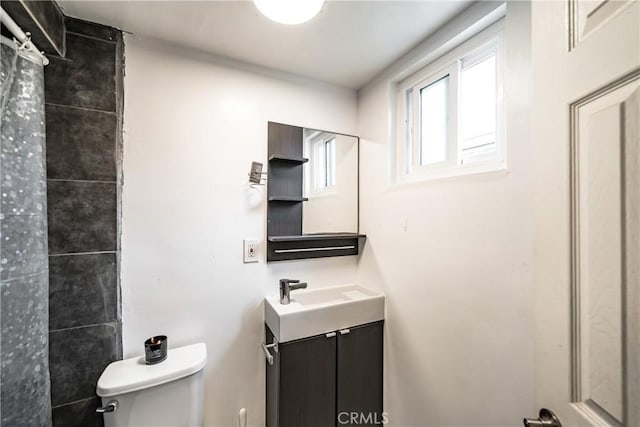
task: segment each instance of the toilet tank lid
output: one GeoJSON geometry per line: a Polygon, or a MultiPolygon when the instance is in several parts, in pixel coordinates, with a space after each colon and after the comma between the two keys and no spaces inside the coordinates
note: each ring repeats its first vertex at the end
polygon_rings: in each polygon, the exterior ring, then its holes
{"type": "Polygon", "coordinates": [[[201,370],[206,364],[207,352],[204,342],[172,349],[168,349],[166,360],[155,365],[146,365],[144,356],[113,362],[104,371],[97,382],[97,395],[103,397],[108,397],[136,391],[159,385],[189,376],[201,370]]]}

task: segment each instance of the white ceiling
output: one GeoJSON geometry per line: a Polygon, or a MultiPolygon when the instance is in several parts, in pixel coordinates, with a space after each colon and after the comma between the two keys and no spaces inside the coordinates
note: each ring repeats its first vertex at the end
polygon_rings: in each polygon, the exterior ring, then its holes
{"type": "Polygon", "coordinates": [[[471,0],[373,1],[328,1],[320,14],[311,21],[297,26],[287,26],[270,21],[257,10],[252,1],[240,0],[213,1],[93,1],[60,0],[60,4],[67,15],[116,27],[135,34],[163,40],[202,51],[355,89],[360,88],[385,68],[470,4],[471,0]]]}

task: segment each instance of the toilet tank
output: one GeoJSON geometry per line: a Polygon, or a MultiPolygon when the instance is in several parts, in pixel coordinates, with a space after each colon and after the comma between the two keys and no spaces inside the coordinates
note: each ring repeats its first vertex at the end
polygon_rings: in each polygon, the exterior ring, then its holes
{"type": "Polygon", "coordinates": [[[117,410],[104,414],[105,427],[170,427],[203,427],[204,370],[207,354],[204,342],[192,345],[168,350],[167,360],[155,365],[146,365],[144,357],[137,357],[111,363],[103,372],[97,383],[97,394],[101,397],[103,407],[113,401],[117,401],[117,410]]]}

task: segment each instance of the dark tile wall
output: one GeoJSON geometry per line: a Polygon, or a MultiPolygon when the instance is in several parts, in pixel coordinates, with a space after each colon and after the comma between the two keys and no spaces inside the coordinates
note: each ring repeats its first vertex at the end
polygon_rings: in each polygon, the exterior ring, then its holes
{"type": "Polygon", "coordinates": [[[49,259],[49,284],[50,326],[51,330],[57,330],[82,326],[118,322],[117,310],[117,258],[115,253],[99,253],[77,256],[54,256],[49,259]],[[79,304],[67,304],[69,300],[83,302],[79,304]],[[86,284],[92,282],[92,287],[86,284]]]}
{"type": "Polygon", "coordinates": [[[47,144],[48,166],[47,174],[50,179],[96,180],[113,182],[117,179],[116,172],[115,154],[113,148],[113,142],[117,134],[117,116],[103,112],[53,105],[47,105],[46,112],[47,144]],[[93,136],[89,139],[84,137],[88,134],[93,136]]]}
{"type": "Polygon", "coordinates": [[[67,53],[64,60],[60,59],[54,61],[47,67],[46,72],[50,79],[46,81],[46,95],[47,103],[103,111],[115,113],[116,99],[115,83],[114,79],[96,77],[115,73],[115,47],[116,43],[76,34],[68,30],[67,35],[67,53]]]}
{"type": "Polygon", "coordinates": [[[91,426],[96,424],[96,409],[101,406],[101,402],[100,398],[96,397],[94,398],[82,400],[72,405],[65,405],[57,407],[52,416],[54,426],[71,426],[78,427],[91,426]]]}
{"type": "Polygon", "coordinates": [[[122,357],[118,278],[119,246],[118,212],[120,139],[122,122],[122,35],[112,28],[68,18],[66,39],[67,53],[65,58],[53,57],[45,72],[47,155],[47,179],[49,274],[49,356],[54,427],[83,426],[103,426],[102,417],[94,412],[99,403],[95,390],[98,378],[108,364],[122,357]]]}
{"type": "Polygon", "coordinates": [[[59,180],[48,179],[48,216],[49,238],[49,255],[76,253],[82,253],[116,251],[117,247],[116,216],[116,186],[115,182],[59,180]]]}
{"type": "Polygon", "coordinates": [[[52,404],[55,412],[56,406],[85,399],[94,396],[97,380],[106,366],[113,361],[118,359],[118,349],[119,341],[117,323],[108,323],[50,331],[49,344],[50,353],[49,358],[51,377],[58,379],[51,384],[52,404]]]}
{"type": "Polygon", "coordinates": [[[51,0],[1,0],[2,7],[14,20],[18,25],[31,33],[31,37],[35,45],[49,54],[60,55],[64,55],[65,51],[65,19],[64,15],[55,1],[51,0]]]}

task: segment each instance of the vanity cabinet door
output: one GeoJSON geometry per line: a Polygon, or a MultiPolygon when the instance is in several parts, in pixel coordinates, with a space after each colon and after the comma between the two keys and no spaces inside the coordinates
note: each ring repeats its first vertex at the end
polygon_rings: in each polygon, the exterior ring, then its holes
{"type": "Polygon", "coordinates": [[[279,349],[279,366],[278,427],[326,427],[335,425],[336,403],[336,335],[330,336],[323,335],[280,344],[279,349]]]}
{"type": "Polygon", "coordinates": [[[354,327],[344,330],[338,331],[337,350],[337,413],[338,421],[343,423],[352,417],[357,417],[357,422],[354,424],[372,426],[382,424],[383,398],[383,321],[354,327]]]}

